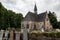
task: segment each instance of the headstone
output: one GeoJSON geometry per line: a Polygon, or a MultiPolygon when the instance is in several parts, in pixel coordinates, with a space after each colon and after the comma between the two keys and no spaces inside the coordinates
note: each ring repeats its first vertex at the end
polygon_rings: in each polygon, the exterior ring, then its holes
{"type": "Polygon", "coordinates": [[[3,38],[3,32],[5,31],[1,30],[0,33],[0,40],[4,39],[3,38]]]}
{"type": "Polygon", "coordinates": [[[27,29],[23,29],[23,40],[28,40],[28,34],[26,33],[28,33],[27,29]]]}
{"type": "Polygon", "coordinates": [[[7,31],[5,31],[4,40],[8,40],[8,35],[9,31],[5,30],[7,31]]]}
{"type": "Polygon", "coordinates": [[[14,33],[12,29],[10,32],[10,40],[14,40],[14,33]]]}
{"type": "Polygon", "coordinates": [[[20,40],[20,32],[15,32],[15,35],[16,39],[14,40],[20,40]]]}
{"type": "Polygon", "coordinates": [[[44,29],[42,27],[41,31],[44,32],[44,29]]]}

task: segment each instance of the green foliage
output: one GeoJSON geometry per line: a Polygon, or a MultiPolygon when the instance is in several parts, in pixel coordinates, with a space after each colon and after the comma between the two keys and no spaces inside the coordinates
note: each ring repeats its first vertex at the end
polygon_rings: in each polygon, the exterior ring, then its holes
{"type": "Polygon", "coordinates": [[[51,14],[50,10],[48,15],[51,23],[54,29],[55,28],[60,28],[60,22],[57,21],[57,18],[55,13],[53,11],[51,14]]]}
{"type": "Polygon", "coordinates": [[[60,22],[57,22],[57,26],[60,30],[60,22]]]}
{"type": "Polygon", "coordinates": [[[10,10],[8,10],[3,6],[2,5],[0,1],[0,29],[5,29],[9,27],[13,28],[11,27],[17,28],[21,27],[21,21],[23,17],[24,16],[20,13],[18,14],[10,10]]]}
{"type": "MultiPolygon", "coordinates": [[[[21,27],[21,20],[23,19],[23,15],[20,13],[16,13],[10,10],[7,10],[1,3],[0,1],[0,29],[5,29],[9,27],[12,27],[17,28],[21,27]]],[[[51,25],[52,23],[53,28],[60,28],[60,22],[57,22],[57,20],[56,16],[54,12],[52,14],[49,10],[49,14],[48,15],[50,19],[51,25]]]]}

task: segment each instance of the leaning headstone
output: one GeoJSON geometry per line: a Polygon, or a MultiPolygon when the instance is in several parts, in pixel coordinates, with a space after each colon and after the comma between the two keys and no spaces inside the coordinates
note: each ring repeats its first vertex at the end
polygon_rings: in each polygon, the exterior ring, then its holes
{"type": "Polygon", "coordinates": [[[28,40],[28,34],[26,33],[28,33],[27,29],[23,29],[23,40],[28,40]]]}
{"type": "Polygon", "coordinates": [[[20,40],[20,32],[15,32],[15,35],[16,39],[14,40],[20,40]]]}
{"type": "Polygon", "coordinates": [[[10,40],[14,40],[14,33],[12,29],[10,32],[10,40]]]}
{"type": "Polygon", "coordinates": [[[4,40],[8,40],[8,35],[9,31],[5,30],[7,31],[5,31],[4,40]]]}
{"type": "Polygon", "coordinates": [[[1,30],[0,33],[0,40],[4,39],[3,38],[3,34],[4,30],[1,30]]]}

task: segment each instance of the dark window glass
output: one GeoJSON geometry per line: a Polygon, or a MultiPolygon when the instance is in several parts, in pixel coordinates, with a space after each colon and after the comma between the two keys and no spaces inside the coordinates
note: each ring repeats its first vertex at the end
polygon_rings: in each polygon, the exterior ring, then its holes
{"type": "Polygon", "coordinates": [[[36,25],[34,23],[34,29],[36,29],[36,25]]]}
{"type": "Polygon", "coordinates": [[[27,28],[29,28],[29,24],[27,24],[27,28]]]}

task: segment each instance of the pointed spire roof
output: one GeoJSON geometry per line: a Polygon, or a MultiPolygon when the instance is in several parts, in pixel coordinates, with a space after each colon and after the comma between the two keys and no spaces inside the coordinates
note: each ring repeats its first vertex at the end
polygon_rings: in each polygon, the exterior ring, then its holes
{"type": "Polygon", "coordinates": [[[35,11],[37,11],[37,7],[35,3],[34,10],[35,11]]]}

